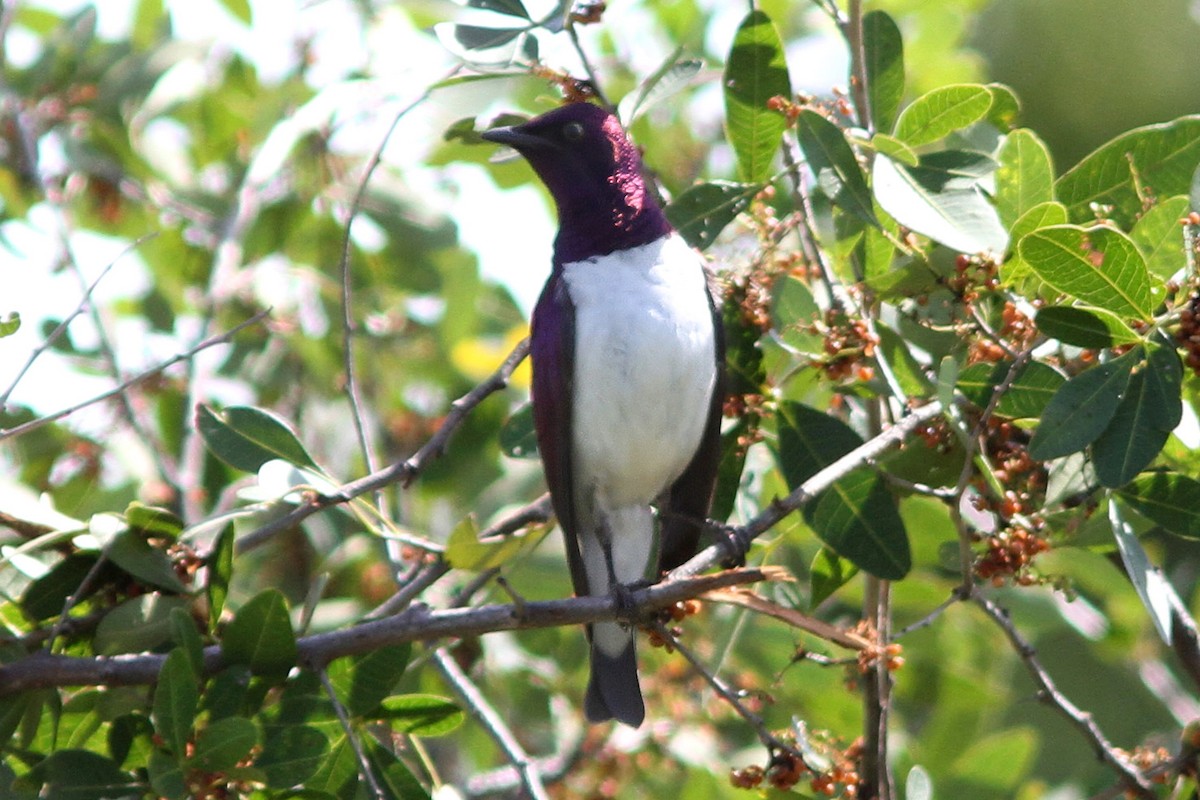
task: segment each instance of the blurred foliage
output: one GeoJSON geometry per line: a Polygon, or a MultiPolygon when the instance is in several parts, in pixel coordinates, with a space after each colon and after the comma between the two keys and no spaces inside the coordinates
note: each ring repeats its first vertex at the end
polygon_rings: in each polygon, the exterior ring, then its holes
{"type": "MultiPolygon", "coordinates": [[[[816,97],[793,98],[809,44],[842,44],[826,3],[765,2],[750,16],[690,0],[595,7],[471,0],[469,19],[440,4],[328,3],[305,10],[318,23],[346,14],[374,59],[436,41],[464,62],[397,85],[370,60],[332,79],[304,36],[284,69],[175,29],[162,0],[139,0],[117,38],[98,36],[97,13],[5,4],[0,116],[0,269],[8,285],[37,280],[57,302],[45,318],[0,298],[0,344],[12,378],[30,355],[71,377],[43,398],[0,387],[0,663],[18,667],[43,650],[65,655],[166,654],[155,684],[13,691],[0,696],[0,795],[7,797],[367,797],[360,759],[390,798],[476,788],[508,761],[487,730],[467,717],[423,647],[393,645],[325,665],[295,665],[297,636],[350,629],[407,583],[444,563],[448,572],[418,597],[432,607],[506,599],[487,567],[529,601],[570,594],[559,543],[537,519],[506,540],[475,541],[480,531],[543,493],[530,442],[526,372],[472,409],[441,455],[408,485],[370,493],[262,537],[264,527],[336,486],[413,455],[525,334],[524,314],[507,289],[483,278],[453,215],[461,168],[484,171],[504,190],[533,181],[526,165],[493,164],[477,133],[499,111],[537,113],[581,75],[567,24],[652,165],[677,228],[720,266],[732,383],[716,515],[739,524],[875,433],[911,401],[956,404],[901,448],[852,473],[755,543],[749,560],[787,567],[797,579],[758,590],[775,603],[847,629],[862,620],[878,577],[890,579],[892,629],[922,622],[964,582],[963,563],[1033,645],[1047,672],[1118,747],[1154,762],[1198,712],[1195,681],[1160,637],[1173,591],[1195,609],[1200,463],[1192,448],[1200,343],[1195,267],[1200,129],[1187,80],[1196,27],[1179,1],[1103,13],[1071,3],[887,0],[868,4],[864,48],[873,84],[861,99],[843,74],[816,97]],[[51,422],[45,415],[90,397],[83,377],[113,385],[266,312],[265,319],[77,414],[51,422]],[[350,337],[359,408],[349,402],[345,338],[350,337]],[[89,302],[84,290],[96,278],[124,289],[89,302]],[[106,277],[100,240],[125,248],[106,277]],[[226,659],[223,671],[206,673],[204,647],[226,659]],[[358,195],[377,146],[381,160],[358,195]]],[[[554,777],[554,796],[748,797],[730,782],[766,767],[770,796],[848,793],[863,730],[863,670],[884,667],[764,615],[712,603],[682,626],[685,642],[818,772],[790,782],[749,728],[676,653],[641,648],[649,721],[639,732],[579,727],[586,648],[574,627],[499,633],[455,643],[453,654],[531,755],[560,755],[571,768],[554,777]]],[[[1079,732],[1043,702],[1002,629],[965,602],[899,638],[889,746],[901,797],[1086,797],[1118,784],[1079,732]]],[[[227,0],[210,5],[246,34],[267,6],[227,0]]],[[[503,247],[523,224],[498,200],[492,229],[503,247]]],[[[1160,796],[1189,796],[1190,778],[1173,776],[1160,796]]]]}

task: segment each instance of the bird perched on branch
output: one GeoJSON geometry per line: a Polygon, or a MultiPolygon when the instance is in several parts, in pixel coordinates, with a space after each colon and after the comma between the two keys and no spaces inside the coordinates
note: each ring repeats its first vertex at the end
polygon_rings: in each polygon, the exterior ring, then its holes
{"type": "MultiPolygon", "coordinates": [[[[655,517],[651,505],[657,503],[662,513],[658,570],[675,568],[694,553],[712,499],[718,464],[724,354],[721,324],[701,258],[672,227],[644,180],[640,155],[613,114],[581,101],[566,105],[519,125],[485,130],[483,139],[511,146],[526,158],[555,199],[559,220],[551,273],[532,318],[533,405],[538,445],[555,511],[563,531],[574,588],[578,596],[614,594],[628,603],[628,587],[643,582],[654,550],[655,517]]],[[[632,726],[640,726],[645,714],[637,671],[634,631],[616,621],[590,625],[591,671],[584,710],[592,722],[615,719],[632,726]]]]}

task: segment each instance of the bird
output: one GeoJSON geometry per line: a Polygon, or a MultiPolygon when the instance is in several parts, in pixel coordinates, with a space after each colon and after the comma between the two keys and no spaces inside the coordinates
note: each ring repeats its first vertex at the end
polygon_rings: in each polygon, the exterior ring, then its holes
{"type": "MultiPolygon", "coordinates": [[[[562,532],[576,596],[612,596],[628,607],[632,588],[645,585],[655,546],[655,503],[661,516],[657,566],[661,575],[694,555],[711,506],[718,472],[724,377],[724,340],[721,318],[704,259],[670,223],[645,178],[640,152],[612,113],[589,102],[577,100],[518,124],[481,131],[484,140],[509,146],[522,155],[548,189],[557,207],[558,223],[550,274],[531,315],[532,401],[536,438],[554,510],[562,532]]],[[[613,719],[636,728],[644,721],[645,709],[638,675],[634,629],[609,620],[589,625],[590,675],[583,709],[593,724],[613,719]]]]}

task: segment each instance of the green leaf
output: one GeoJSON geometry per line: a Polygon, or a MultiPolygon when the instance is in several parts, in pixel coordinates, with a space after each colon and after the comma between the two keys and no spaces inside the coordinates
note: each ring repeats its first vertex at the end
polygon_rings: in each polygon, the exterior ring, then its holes
{"type": "Polygon", "coordinates": [[[1041,421],[1031,440],[1029,448],[1030,455],[1037,460],[1048,460],[1078,452],[1098,438],[1110,424],[1129,382],[1132,369],[1142,359],[1142,349],[1139,347],[1112,361],[1098,365],[1068,380],[1055,394],[1043,412],[1041,421]]]}
{"type": "Polygon", "coordinates": [[[783,114],[768,108],[768,101],[776,95],[791,99],[792,93],[785,55],[778,33],[769,16],[761,10],[753,10],[743,19],[736,34],[723,77],[727,135],[738,161],[740,178],[744,181],[758,183],[765,181],[769,176],[772,162],[779,147],[786,124],[783,114]]]}
{"type": "Polygon", "coordinates": [[[363,717],[377,709],[382,701],[391,694],[407,667],[411,654],[411,644],[405,644],[385,646],[367,655],[337,659],[329,665],[329,677],[338,697],[351,716],[363,717]]]}
{"type": "Polygon", "coordinates": [[[172,560],[165,551],[153,546],[140,534],[129,529],[119,534],[112,542],[107,550],[108,557],[123,571],[142,582],[175,594],[184,594],[189,590],[180,580],[174,569],[172,560]]]}
{"type": "Polygon", "coordinates": [[[319,729],[305,725],[288,724],[267,726],[264,731],[263,750],[255,761],[255,767],[263,771],[268,787],[282,789],[301,784],[318,770],[329,749],[329,741],[319,729]]]}
{"type": "Polygon", "coordinates": [[[1053,199],[1054,174],[1049,150],[1037,135],[1026,129],[1017,129],[1007,135],[999,153],[1000,166],[996,173],[996,183],[994,201],[1002,223],[1005,227],[1009,227],[1030,210],[1053,199]]]}
{"type": "Polygon", "coordinates": [[[761,188],[761,184],[750,184],[722,181],[713,181],[692,186],[667,205],[665,213],[671,223],[691,246],[701,250],[707,249],[736,216],[747,208],[755,195],[761,188]]]}
{"type": "Polygon", "coordinates": [[[718,466],[717,483],[709,518],[719,521],[725,521],[733,513],[741,483],[741,478],[744,471],[747,449],[742,438],[750,431],[750,420],[748,416],[742,416],[736,423],[721,434],[720,459],[718,466]]]}
{"type": "MultiPolygon", "coordinates": [[[[1062,374],[1047,364],[1032,360],[1022,368],[1004,395],[997,404],[995,412],[1002,416],[1018,419],[1037,419],[1042,415],[1056,392],[1066,381],[1062,374]]],[[[980,362],[967,367],[959,374],[957,386],[966,398],[980,408],[986,407],[996,389],[1006,378],[1012,366],[1012,362],[1007,360],[991,364],[980,362]]]]}
{"type": "Polygon", "coordinates": [[[176,648],[169,653],[161,668],[154,694],[151,718],[156,732],[168,750],[179,760],[184,759],[199,702],[198,677],[193,670],[187,654],[183,649],[176,648]]]}
{"type": "Polygon", "coordinates": [[[881,154],[875,157],[872,178],[876,198],[883,209],[901,224],[938,242],[953,250],[966,253],[994,252],[1003,253],[1007,246],[1008,236],[980,183],[981,176],[951,169],[950,159],[961,158],[963,154],[945,155],[956,151],[945,151],[925,157],[920,167],[906,167],[881,154]]]}
{"type": "Polygon", "coordinates": [[[259,735],[257,726],[250,720],[244,717],[232,716],[215,721],[201,729],[196,739],[195,752],[190,761],[193,765],[207,772],[217,772],[229,770],[243,760],[258,743],[259,735]]]}
{"type": "Polygon", "coordinates": [[[255,473],[267,460],[280,459],[301,467],[317,467],[295,434],[285,422],[270,412],[257,408],[234,406],[217,413],[205,405],[198,405],[197,409],[196,424],[209,450],[218,458],[234,468],[255,473]]]}
{"type": "Polygon", "coordinates": [[[172,641],[186,654],[193,673],[197,676],[203,675],[204,667],[203,645],[192,616],[182,608],[174,608],[169,612],[168,621],[172,641]]]}
{"type": "Polygon", "coordinates": [[[468,515],[452,529],[446,545],[445,558],[453,568],[477,572],[481,572],[506,563],[528,543],[529,537],[518,534],[491,537],[485,540],[479,539],[479,529],[474,515],[468,515]]]}
{"type": "Polygon", "coordinates": [[[1001,265],[1000,276],[1004,284],[1014,287],[1031,297],[1041,294],[1044,286],[1029,266],[1020,257],[1015,245],[1026,235],[1037,229],[1050,226],[1065,224],[1068,219],[1066,207],[1056,201],[1037,205],[1021,216],[1010,228],[1010,251],[1007,260],[1001,265]]]}
{"type": "Polygon", "coordinates": [[[703,61],[696,59],[679,60],[684,48],[679,47],[667,57],[662,64],[639,85],[636,90],[626,95],[618,105],[618,116],[627,128],[644,113],[658,103],[684,89],[695,77],[703,67],[703,61]]]}
{"type": "MultiPolygon", "coordinates": [[[[43,576],[33,581],[25,591],[20,601],[23,612],[33,621],[48,619],[62,613],[67,599],[76,593],[96,563],[97,557],[90,553],[75,553],[62,560],[43,576]]],[[[97,587],[98,581],[93,581],[87,595],[94,593],[97,587]]]]}
{"type": "Polygon", "coordinates": [[[184,800],[188,795],[188,788],[183,772],[183,768],[179,760],[160,749],[156,748],[150,752],[147,765],[147,771],[150,784],[156,795],[174,800],[184,800]]]}
{"type": "Polygon", "coordinates": [[[129,504],[124,513],[125,520],[130,528],[141,533],[145,536],[163,538],[173,541],[178,538],[184,527],[182,520],[172,512],[166,509],[150,506],[134,501],[129,504]]]}
{"type": "Polygon", "coordinates": [[[1144,606],[1150,615],[1161,638],[1169,647],[1172,642],[1172,606],[1176,604],[1183,605],[1160,571],[1150,561],[1132,527],[1124,520],[1120,505],[1114,498],[1109,501],[1108,514],[1112,532],[1128,576],[1144,606]]]}
{"type": "Polygon", "coordinates": [[[810,568],[810,608],[815,609],[838,589],[847,583],[858,573],[858,567],[848,560],[840,557],[828,547],[822,547],[815,556],[810,568]]]}
{"type": "Polygon", "coordinates": [[[135,12],[131,35],[134,42],[140,49],[146,49],[152,46],[169,28],[169,16],[165,13],[164,0],[138,0],[135,12]]]}
{"type": "Polygon", "coordinates": [[[434,695],[416,694],[387,697],[382,703],[383,718],[389,721],[392,731],[427,737],[446,735],[461,725],[465,717],[463,712],[454,702],[434,695]]]}
{"type": "Polygon", "coordinates": [[[862,438],[837,418],[800,403],[785,402],[780,405],[776,420],[777,426],[776,449],[779,466],[789,489],[795,489],[819,471],[863,443],[862,438]]]}
{"type": "Polygon", "coordinates": [[[886,580],[900,580],[911,570],[911,551],[907,535],[895,501],[882,477],[869,469],[860,469],[842,478],[804,508],[804,518],[825,544],[866,572],[886,580]]]}
{"type": "Polygon", "coordinates": [[[824,194],[839,207],[858,218],[875,225],[879,224],[874,213],[872,197],[856,157],[841,129],[818,113],[810,109],[804,109],[796,120],[797,137],[807,162],[824,194]]]}
{"type": "Polygon", "coordinates": [[[986,86],[975,84],[960,84],[936,88],[915,100],[899,115],[893,135],[913,148],[941,140],[953,132],[966,128],[984,118],[993,104],[992,92],[986,86]]]}
{"type": "Polygon", "coordinates": [[[296,643],[285,599],[278,590],[268,589],[255,596],[244,605],[226,627],[221,646],[227,663],[248,665],[255,674],[271,677],[282,677],[296,662],[296,643]]]}
{"type": "Polygon", "coordinates": [[[19,329],[21,324],[21,318],[19,312],[11,312],[0,321],[0,339],[16,333],[19,329]]]}
{"type": "Polygon", "coordinates": [[[235,530],[233,524],[227,524],[217,538],[207,561],[208,581],[206,587],[209,611],[209,629],[216,631],[228,594],[228,589],[232,574],[234,551],[235,530]]]}
{"type": "Polygon", "coordinates": [[[185,598],[174,596],[165,596],[156,592],[146,594],[123,602],[104,616],[97,628],[93,646],[98,654],[108,656],[123,653],[135,653],[150,650],[170,641],[171,635],[170,617],[173,609],[186,609],[189,603],[185,598]]]}
{"type": "Polygon", "coordinates": [[[907,343],[899,334],[883,323],[878,323],[876,327],[880,339],[878,353],[886,360],[902,389],[911,396],[924,395],[931,387],[930,383],[921,365],[913,355],[907,343]]]}
{"type": "Polygon", "coordinates": [[[1130,238],[1120,231],[1104,226],[1085,228],[1067,225],[1040,228],[1023,237],[1018,244],[1018,253],[1043,282],[1063,293],[1126,318],[1151,319],[1153,310],[1153,295],[1145,261],[1130,238]]]}
{"type": "Polygon", "coordinates": [[[1038,737],[1035,730],[1028,728],[1014,728],[987,735],[970,743],[952,765],[951,774],[970,786],[973,791],[970,796],[1013,796],[1033,763],[1038,753],[1038,737]]]}
{"type": "Polygon", "coordinates": [[[905,72],[902,36],[894,20],[885,11],[875,10],[862,17],[864,64],[867,80],[867,96],[874,128],[879,131],[891,131],[904,93],[905,72]]]}
{"type": "Polygon", "coordinates": [[[871,146],[878,152],[905,166],[914,167],[919,166],[920,158],[916,151],[903,142],[891,136],[883,134],[875,134],[871,140],[871,146]]]}
{"type": "Polygon", "coordinates": [[[90,751],[65,749],[52,753],[33,767],[25,778],[31,784],[43,787],[41,796],[61,800],[97,800],[97,798],[124,797],[138,792],[138,784],[131,775],[119,769],[113,761],[90,751]]]}
{"type": "Polygon", "coordinates": [[[353,800],[359,782],[358,763],[353,747],[348,737],[344,733],[333,738],[330,743],[330,748],[320,767],[305,783],[306,788],[331,794],[340,800],[353,800]]]}
{"type": "Polygon", "coordinates": [[[1101,485],[1111,488],[1119,487],[1130,481],[1154,460],[1170,435],[1171,429],[1160,427],[1163,409],[1157,406],[1146,379],[1146,369],[1134,371],[1111,423],[1092,445],[1092,460],[1096,475],[1101,485]]]}
{"type": "Polygon", "coordinates": [[[429,800],[430,796],[413,775],[405,764],[389,751],[377,745],[372,745],[367,750],[367,757],[373,772],[376,776],[387,800],[429,800]]]}
{"type": "Polygon", "coordinates": [[[1179,220],[1188,214],[1190,203],[1188,196],[1179,195],[1159,202],[1141,217],[1130,232],[1130,236],[1146,260],[1147,268],[1151,274],[1166,281],[1187,265],[1187,256],[1184,229],[1179,220]]]}
{"type": "Polygon", "coordinates": [[[221,4],[227,11],[244,24],[248,26],[252,24],[252,10],[249,0],[220,0],[221,4]]]}
{"type": "Polygon", "coordinates": [[[1045,334],[1066,344],[1084,348],[1095,349],[1109,348],[1119,344],[1135,343],[1141,338],[1116,315],[1102,309],[1067,306],[1047,306],[1038,310],[1035,319],[1037,327],[1045,334]]]}
{"type": "Polygon", "coordinates": [[[1200,162],[1200,116],[1186,116],[1168,123],[1146,126],[1125,132],[1096,150],[1059,178],[1055,188],[1058,198],[1067,205],[1073,221],[1084,222],[1094,218],[1092,204],[1113,207],[1107,215],[1125,228],[1130,227],[1143,211],[1145,198],[1138,192],[1140,187],[1149,187],[1159,198],[1188,194],[1193,174],[1200,162]]]}
{"type": "Polygon", "coordinates": [[[472,8],[477,8],[505,15],[517,17],[527,20],[531,20],[529,13],[521,0],[468,0],[467,5],[472,8]]]}
{"type": "Polygon", "coordinates": [[[538,455],[536,435],[532,405],[526,402],[514,412],[504,424],[499,433],[499,441],[501,450],[511,458],[526,459],[536,459],[538,455]]]}
{"type": "Polygon", "coordinates": [[[1191,539],[1200,539],[1200,481],[1188,476],[1167,472],[1155,472],[1138,476],[1118,491],[1120,497],[1141,514],[1175,535],[1191,539]]]}

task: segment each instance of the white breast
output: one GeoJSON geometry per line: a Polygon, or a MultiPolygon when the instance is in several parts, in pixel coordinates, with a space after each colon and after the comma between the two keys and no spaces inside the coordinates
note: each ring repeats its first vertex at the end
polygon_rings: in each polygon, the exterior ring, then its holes
{"type": "Polygon", "coordinates": [[[668,239],[586,261],[565,264],[563,273],[575,310],[574,472],[577,490],[609,510],[649,504],[681,474],[700,444],[716,379],[714,332],[701,259],[677,234],[668,239]]]}

